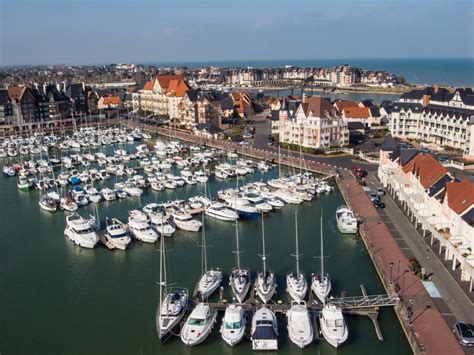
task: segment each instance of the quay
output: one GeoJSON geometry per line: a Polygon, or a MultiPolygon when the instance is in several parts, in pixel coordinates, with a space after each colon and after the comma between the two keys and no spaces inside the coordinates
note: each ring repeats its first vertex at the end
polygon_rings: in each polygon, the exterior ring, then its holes
{"type": "Polygon", "coordinates": [[[420,279],[410,271],[409,262],[396,242],[394,237],[361,187],[350,172],[341,170],[336,181],[346,204],[352,208],[354,212],[360,219],[359,233],[372,260],[381,281],[387,291],[388,295],[398,295],[400,302],[394,308],[398,318],[412,349],[415,354],[465,354],[433,301],[422,284],[420,279]]]}

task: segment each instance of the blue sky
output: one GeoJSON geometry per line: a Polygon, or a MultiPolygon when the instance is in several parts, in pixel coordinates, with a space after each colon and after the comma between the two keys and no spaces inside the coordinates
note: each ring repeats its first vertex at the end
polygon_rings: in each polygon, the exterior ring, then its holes
{"type": "Polygon", "coordinates": [[[357,1],[339,0],[328,1],[306,0],[168,0],[0,0],[0,65],[41,64],[87,64],[121,62],[175,62],[221,60],[235,60],[339,58],[370,58],[442,57],[474,58],[474,1],[470,0],[361,0],[357,1]]]}

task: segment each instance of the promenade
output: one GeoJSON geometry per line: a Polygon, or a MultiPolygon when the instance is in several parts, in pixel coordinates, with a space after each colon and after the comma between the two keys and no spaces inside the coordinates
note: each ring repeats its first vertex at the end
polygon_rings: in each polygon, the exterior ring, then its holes
{"type": "Polygon", "coordinates": [[[436,305],[425,289],[418,276],[411,272],[409,262],[396,242],[392,234],[363,190],[350,173],[343,171],[338,180],[341,191],[347,203],[361,219],[360,234],[382,282],[389,294],[398,293],[401,300],[400,304],[395,308],[397,315],[415,354],[448,354],[452,355],[464,353],[436,305]]]}

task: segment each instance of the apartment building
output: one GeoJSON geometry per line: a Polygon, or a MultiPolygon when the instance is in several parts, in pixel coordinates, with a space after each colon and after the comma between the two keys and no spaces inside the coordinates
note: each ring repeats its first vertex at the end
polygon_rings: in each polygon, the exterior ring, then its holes
{"type": "Polygon", "coordinates": [[[471,89],[459,88],[452,92],[436,86],[418,90],[413,90],[402,95],[399,100],[392,105],[389,126],[391,134],[395,137],[420,140],[420,141],[462,150],[466,159],[474,159],[474,93],[471,89]]]}
{"type": "Polygon", "coordinates": [[[381,148],[378,175],[383,186],[400,201],[406,214],[416,227],[421,227],[423,237],[429,237],[432,246],[436,240],[439,245],[439,253],[444,255],[445,260],[452,260],[452,269],[461,268],[461,281],[469,282],[469,289],[473,291],[474,271],[474,183],[470,181],[462,181],[455,177],[430,154],[424,154],[414,149],[402,149],[396,146],[392,137],[388,136],[381,148]]]}
{"type": "Polygon", "coordinates": [[[289,107],[286,102],[280,107],[279,116],[278,130],[280,142],[285,143],[300,145],[304,147],[319,149],[347,145],[349,141],[349,135],[347,121],[336,111],[331,102],[319,96],[313,96],[306,98],[304,95],[302,99],[296,106],[289,107]]]}

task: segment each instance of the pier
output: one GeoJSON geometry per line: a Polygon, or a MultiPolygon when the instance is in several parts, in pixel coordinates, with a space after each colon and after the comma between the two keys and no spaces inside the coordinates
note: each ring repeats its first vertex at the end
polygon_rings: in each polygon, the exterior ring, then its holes
{"type": "MultiPolygon", "coordinates": [[[[386,294],[374,295],[368,295],[364,285],[360,285],[363,296],[357,296],[334,298],[328,298],[327,304],[333,304],[341,308],[346,315],[352,315],[365,316],[369,317],[374,326],[375,332],[379,341],[383,341],[383,335],[378,321],[379,311],[381,307],[394,307],[398,305],[400,301],[399,295],[390,295],[386,294]]],[[[319,314],[323,308],[323,304],[317,302],[312,291],[309,288],[306,300],[307,308],[312,318],[315,339],[319,339],[318,322],[319,314]]],[[[255,297],[255,288],[253,285],[249,292],[249,297],[244,303],[240,304],[249,320],[258,308],[264,305],[255,297]]],[[[291,308],[291,303],[284,303],[280,300],[268,302],[265,306],[277,314],[285,315],[291,308]]],[[[223,299],[223,292],[221,291],[219,297],[219,301],[208,303],[211,309],[217,312],[225,312],[226,307],[230,304],[226,299],[223,299]]],[[[198,283],[197,282],[187,312],[189,314],[199,301],[198,283]]]]}

